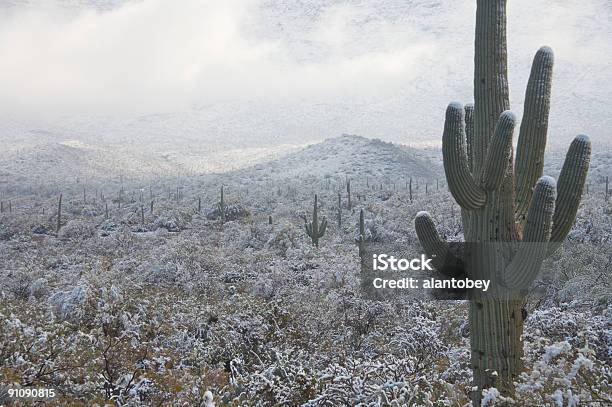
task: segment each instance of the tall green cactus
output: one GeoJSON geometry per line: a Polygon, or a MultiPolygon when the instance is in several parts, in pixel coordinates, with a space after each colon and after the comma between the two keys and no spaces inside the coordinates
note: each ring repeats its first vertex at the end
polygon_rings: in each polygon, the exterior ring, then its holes
{"type": "Polygon", "coordinates": [[[58,199],[57,216],[56,234],[57,232],[58,234],[61,228],[61,224],[62,204],[62,198],[63,194],[61,192],[58,199]]]}
{"type": "Polygon", "coordinates": [[[221,218],[221,222],[225,224],[226,216],[226,207],[224,199],[224,187],[222,184],[220,191],[220,200],[218,204],[218,210],[221,218]]]}
{"type": "Polygon", "coordinates": [[[323,237],[325,233],[327,225],[327,220],[324,218],[319,224],[318,219],[318,199],[315,193],[312,219],[313,220],[309,223],[305,221],[305,228],[308,235],[311,239],[314,246],[318,248],[319,246],[319,239],[323,237]]]}
{"type": "Polygon", "coordinates": [[[339,191],[338,194],[338,200],[337,217],[338,227],[341,228],[342,226],[342,212],[341,195],[339,191]]]}
{"type": "Polygon", "coordinates": [[[410,177],[409,186],[409,196],[411,204],[413,202],[413,198],[412,183],[412,177],[410,177]]]}
{"type": "Polygon", "coordinates": [[[363,209],[360,209],[359,224],[358,248],[359,257],[360,257],[363,265],[364,260],[365,262],[366,250],[365,226],[364,217],[364,213],[363,209]]]}
{"type": "Polygon", "coordinates": [[[347,195],[347,206],[350,211],[352,209],[351,192],[351,183],[350,179],[347,179],[346,185],[347,195]]]}
{"type": "MultiPolygon", "coordinates": [[[[543,46],[535,55],[525,97],[524,113],[519,133],[516,163],[513,163],[512,137],[516,119],[509,110],[506,40],[506,0],[477,0],[474,88],[475,105],[464,106],[454,102],[447,107],[443,138],[443,161],[449,189],[462,210],[462,221],[467,244],[461,258],[455,260],[463,263],[472,278],[491,279],[491,287],[487,293],[475,291],[470,294],[471,363],[478,392],[474,394],[474,405],[480,405],[481,389],[494,386],[505,394],[512,394],[514,380],[521,371],[524,293],[539,271],[543,260],[562,243],[574,222],[589,166],[591,148],[588,136],[580,135],[571,143],[557,184],[551,177],[542,176],[550,103],[553,51],[543,46]]],[[[444,259],[455,256],[447,243],[441,239],[429,214],[421,211],[415,219],[416,232],[428,256],[444,259]]]]}

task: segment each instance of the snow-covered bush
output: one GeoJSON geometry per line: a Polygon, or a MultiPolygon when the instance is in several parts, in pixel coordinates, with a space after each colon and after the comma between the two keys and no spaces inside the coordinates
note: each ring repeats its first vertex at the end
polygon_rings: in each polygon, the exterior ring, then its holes
{"type": "Polygon", "coordinates": [[[61,228],[59,232],[58,237],[62,239],[68,239],[83,240],[91,238],[95,232],[95,226],[88,222],[84,220],[70,220],[61,228]]]}

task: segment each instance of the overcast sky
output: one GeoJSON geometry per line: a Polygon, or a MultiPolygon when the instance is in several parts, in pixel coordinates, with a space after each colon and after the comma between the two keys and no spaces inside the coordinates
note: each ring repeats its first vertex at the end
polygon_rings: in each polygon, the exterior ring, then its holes
{"type": "MultiPolygon", "coordinates": [[[[323,129],[403,140],[409,134],[437,138],[445,105],[450,100],[470,101],[472,97],[473,41],[475,2],[419,0],[354,1],[206,0],[82,1],[34,1],[0,10],[0,107],[3,115],[37,118],[116,116],[126,117],[157,113],[181,114],[213,106],[227,106],[228,111],[216,116],[240,122],[239,112],[254,104],[269,116],[282,109],[309,117],[293,131],[314,136],[323,129]]],[[[519,117],[531,58],[540,45],[551,45],[556,54],[552,120],[563,141],[582,130],[601,140],[608,136],[612,112],[607,105],[612,95],[612,11],[608,0],[509,0],[509,38],[511,98],[519,117]]],[[[286,124],[270,123],[265,132],[288,131],[286,124]]],[[[320,134],[321,138],[336,134],[320,134]]]]}

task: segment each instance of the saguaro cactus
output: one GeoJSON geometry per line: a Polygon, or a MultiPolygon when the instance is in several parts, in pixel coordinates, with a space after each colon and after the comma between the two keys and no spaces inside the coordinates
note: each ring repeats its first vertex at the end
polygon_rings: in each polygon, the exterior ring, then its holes
{"type": "Polygon", "coordinates": [[[347,196],[347,206],[350,211],[352,209],[351,194],[351,183],[350,179],[348,179],[346,184],[347,196]]]}
{"type": "Polygon", "coordinates": [[[62,203],[62,193],[60,193],[58,200],[57,219],[56,233],[59,233],[61,227],[61,223],[62,203]]]}
{"type": "MultiPolygon", "coordinates": [[[[462,221],[467,244],[459,260],[473,278],[492,280],[489,292],[475,291],[470,294],[471,363],[478,392],[474,394],[474,404],[479,405],[483,388],[495,386],[504,394],[513,394],[512,382],[521,371],[524,291],[537,275],[544,259],[560,245],[573,225],[589,166],[591,148],[588,136],[578,135],[571,144],[557,184],[551,177],[542,176],[549,113],[553,59],[552,49],[543,47],[536,53],[527,87],[523,117],[519,134],[516,163],[513,163],[512,137],[516,119],[509,109],[506,42],[506,0],[477,0],[474,88],[475,104],[464,106],[454,102],[447,107],[443,138],[443,161],[449,189],[462,210],[462,221]]],[[[420,212],[415,219],[416,232],[426,253],[440,259],[454,258],[451,247],[441,239],[428,212],[420,212]]]]}
{"type": "Polygon", "coordinates": [[[338,193],[338,200],[337,217],[338,227],[341,228],[342,226],[342,212],[341,199],[341,195],[339,191],[338,193]]]}
{"type": "Polygon", "coordinates": [[[226,212],[226,206],[224,200],[224,187],[222,184],[220,192],[220,201],[218,204],[218,208],[221,218],[221,222],[225,224],[226,212]]]}
{"type": "Polygon", "coordinates": [[[412,183],[412,177],[410,177],[409,186],[409,195],[410,201],[412,204],[413,200],[412,183]]]}
{"type": "Polygon", "coordinates": [[[365,259],[366,254],[366,250],[365,243],[366,245],[365,230],[364,213],[363,209],[360,209],[359,224],[359,234],[357,244],[358,242],[359,256],[361,258],[362,264],[365,259]]]}
{"type": "Polygon", "coordinates": [[[327,225],[327,220],[324,218],[319,225],[318,218],[318,199],[315,193],[312,219],[313,220],[309,223],[305,221],[305,228],[308,235],[311,239],[314,246],[318,248],[319,239],[323,237],[325,233],[327,225]]]}

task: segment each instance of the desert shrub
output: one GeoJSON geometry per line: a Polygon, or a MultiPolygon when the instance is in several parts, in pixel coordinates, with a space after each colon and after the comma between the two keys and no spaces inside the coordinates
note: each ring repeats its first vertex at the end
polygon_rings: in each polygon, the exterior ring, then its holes
{"type": "Polygon", "coordinates": [[[60,230],[58,236],[60,238],[66,240],[72,239],[77,240],[85,240],[92,237],[95,232],[95,227],[89,222],[82,220],[73,220],[68,221],[60,230]]]}

